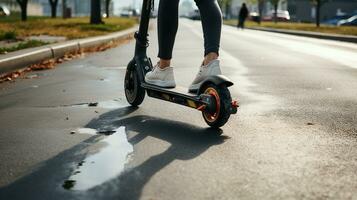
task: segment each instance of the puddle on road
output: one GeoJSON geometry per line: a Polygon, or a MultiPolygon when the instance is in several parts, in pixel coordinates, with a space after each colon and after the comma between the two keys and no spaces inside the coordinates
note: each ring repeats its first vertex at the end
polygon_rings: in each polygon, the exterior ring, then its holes
{"type": "Polygon", "coordinates": [[[89,128],[80,128],[76,129],[77,130],[71,132],[71,134],[76,134],[74,133],[82,134],[95,135],[97,134],[97,130],[89,128]]]}
{"type": "Polygon", "coordinates": [[[122,108],[123,107],[123,103],[122,103],[118,100],[110,100],[112,101],[108,101],[98,102],[97,108],[98,107],[102,108],[111,109],[122,108]]]}
{"type": "Polygon", "coordinates": [[[127,105],[127,104],[124,103],[117,99],[115,99],[113,100],[104,101],[100,102],[96,102],[80,103],[64,105],[54,106],[45,106],[48,107],[55,108],[60,107],[64,107],[81,108],[94,107],[108,109],[116,109],[121,108],[127,105]]]}
{"type": "MultiPolygon", "coordinates": [[[[130,155],[133,151],[133,146],[128,142],[125,130],[125,127],[120,127],[117,129],[115,129],[111,135],[107,136],[99,142],[104,144],[105,146],[96,153],[88,156],[82,161],[78,164],[72,175],[63,183],[63,188],[70,190],[87,190],[102,184],[107,181],[118,176],[124,169],[125,164],[128,162],[130,155]]],[[[84,133],[93,134],[93,132],[100,133],[100,132],[93,129],[84,128],[80,130],[84,133]]]]}
{"type": "Polygon", "coordinates": [[[83,103],[68,105],[63,105],[59,107],[96,107],[108,109],[114,109],[123,107],[123,103],[122,103],[118,100],[108,100],[110,101],[95,102],[83,103]]]}
{"type": "Polygon", "coordinates": [[[111,100],[107,101],[97,102],[84,103],[69,105],[65,105],[60,107],[96,107],[108,109],[115,109],[123,107],[123,103],[122,103],[118,100],[111,100]]]}
{"type": "Polygon", "coordinates": [[[74,131],[69,132],[72,134],[81,134],[96,135],[96,134],[107,135],[107,136],[116,133],[116,130],[99,130],[88,128],[79,128],[74,131]]]}

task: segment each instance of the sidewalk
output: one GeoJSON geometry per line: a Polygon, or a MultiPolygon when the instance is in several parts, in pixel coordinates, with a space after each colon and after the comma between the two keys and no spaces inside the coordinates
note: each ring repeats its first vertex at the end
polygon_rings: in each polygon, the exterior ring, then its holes
{"type": "Polygon", "coordinates": [[[334,34],[321,33],[309,31],[301,31],[282,29],[269,28],[257,27],[249,27],[251,28],[247,28],[247,29],[263,31],[279,33],[287,34],[292,35],[307,37],[322,39],[333,40],[346,42],[357,43],[357,36],[348,35],[334,34]]]}
{"type": "Polygon", "coordinates": [[[100,46],[106,44],[110,42],[124,39],[129,37],[133,35],[138,28],[135,25],[134,27],[121,31],[103,36],[92,37],[83,39],[72,40],[64,42],[42,46],[40,47],[21,50],[9,53],[4,55],[0,55],[0,74],[8,73],[16,70],[21,69],[48,59],[59,58],[65,55],[65,54],[80,51],[80,50],[100,46]]]}

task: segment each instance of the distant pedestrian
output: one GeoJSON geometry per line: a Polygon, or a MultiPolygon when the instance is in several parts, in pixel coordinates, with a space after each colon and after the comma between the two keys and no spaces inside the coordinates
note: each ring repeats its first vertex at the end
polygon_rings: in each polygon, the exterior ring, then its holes
{"type": "Polygon", "coordinates": [[[249,11],[248,10],[245,3],[243,3],[241,8],[239,12],[238,24],[237,27],[243,29],[244,29],[244,25],[245,21],[248,16],[249,11]]]}

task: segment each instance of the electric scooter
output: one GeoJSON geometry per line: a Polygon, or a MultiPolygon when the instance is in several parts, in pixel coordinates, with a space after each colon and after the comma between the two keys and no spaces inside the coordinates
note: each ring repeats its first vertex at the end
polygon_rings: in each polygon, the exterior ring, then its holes
{"type": "Polygon", "coordinates": [[[228,87],[232,86],[233,84],[228,78],[222,75],[212,76],[209,77],[204,80],[197,91],[189,92],[187,88],[177,87],[172,89],[162,88],[145,82],[145,74],[153,69],[152,63],[146,52],[149,45],[148,40],[148,30],[150,17],[154,2],[154,0],[143,0],[142,10],[139,29],[135,34],[136,41],[134,58],[128,64],[125,76],[125,81],[124,85],[126,98],[129,104],[136,106],[140,105],[143,101],[145,96],[145,92],[151,97],[190,107],[202,112],[203,117],[205,121],[209,126],[217,128],[223,126],[228,120],[231,114],[236,114],[238,105],[237,101],[232,101],[232,99],[228,87]]]}

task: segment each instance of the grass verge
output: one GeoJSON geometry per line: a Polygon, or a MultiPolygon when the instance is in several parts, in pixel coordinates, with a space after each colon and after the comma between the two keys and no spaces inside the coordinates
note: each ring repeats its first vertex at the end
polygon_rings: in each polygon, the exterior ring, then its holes
{"type": "MultiPolygon", "coordinates": [[[[279,22],[275,24],[274,22],[262,22],[260,26],[255,22],[251,21],[247,21],[246,23],[246,27],[259,28],[259,27],[268,28],[285,29],[289,30],[308,31],[326,33],[333,34],[352,35],[357,36],[357,27],[349,26],[339,26],[341,27],[333,26],[321,25],[320,27],[316,27],[315,24],[311,23],[305,23],[283,22],[279,22]]],[[[236,26],[237,22],[237,20],[225,20],[224,23],[228,25],[232,25],[236,26]]]]}
{"type": "Polygon", "coordinates": [[[26,22],[20,22],[18,14],[14,14],[13,16],[0,18],[0,29],[3,34],[7,32],[14,32],[17,37],[24,37],[38,35],[63,36],[69,39],[74,39],[102,35],[112,32],[120,31],[134,26],[137,22],[137,18],[127,18],[113,17],[106,19],[106,18],[102,20],[106,23],[105,24],[93,25],[89,24],[89,17],[79,17],[67,19],[57,18],[53,19],[48,17],[32,17],[30,16],[26,22]]]}
{"type": "Polygon", "coordinates": [[[4,54],[10,52],[16,51],[21,49],[25,49],[27,48],[43,46],[44,45],[49,44],[49,43],[37,40],[30,40],[28,41],[22,42],[14,46],[10,47],[0,47],[0,54],[4,54]]]}
{"type": "Polygon", "coordinates": [[[7,32],[0,31],[0,41],[5,40],[16,40],[16,38],[17,36],[15,31],[5,31],[7,32]]]}
{"type": "Polygon", "coordinates": [[[33,71],[47,70],[55,68],[57,64],[60,64],[67,61],[78,58],[86,56],[86,54],[88,54],[96,52],[105,51],[108,49],[116,47],[125,44],[129,43],[134,37],[133,34],[129,36],[128,37],[115,40],[109,42],[105,44],[98,46],[81,49],[79,51],[65,54],[63,57],[54,59],[45,60],[39,63],[31,65],[23,69],[21,69],[11,72],[3,74],[0,74],[0,84],[4,82],[13,81],[18,78],[33,78],[25,76],[26,73],[33,71]]]}

